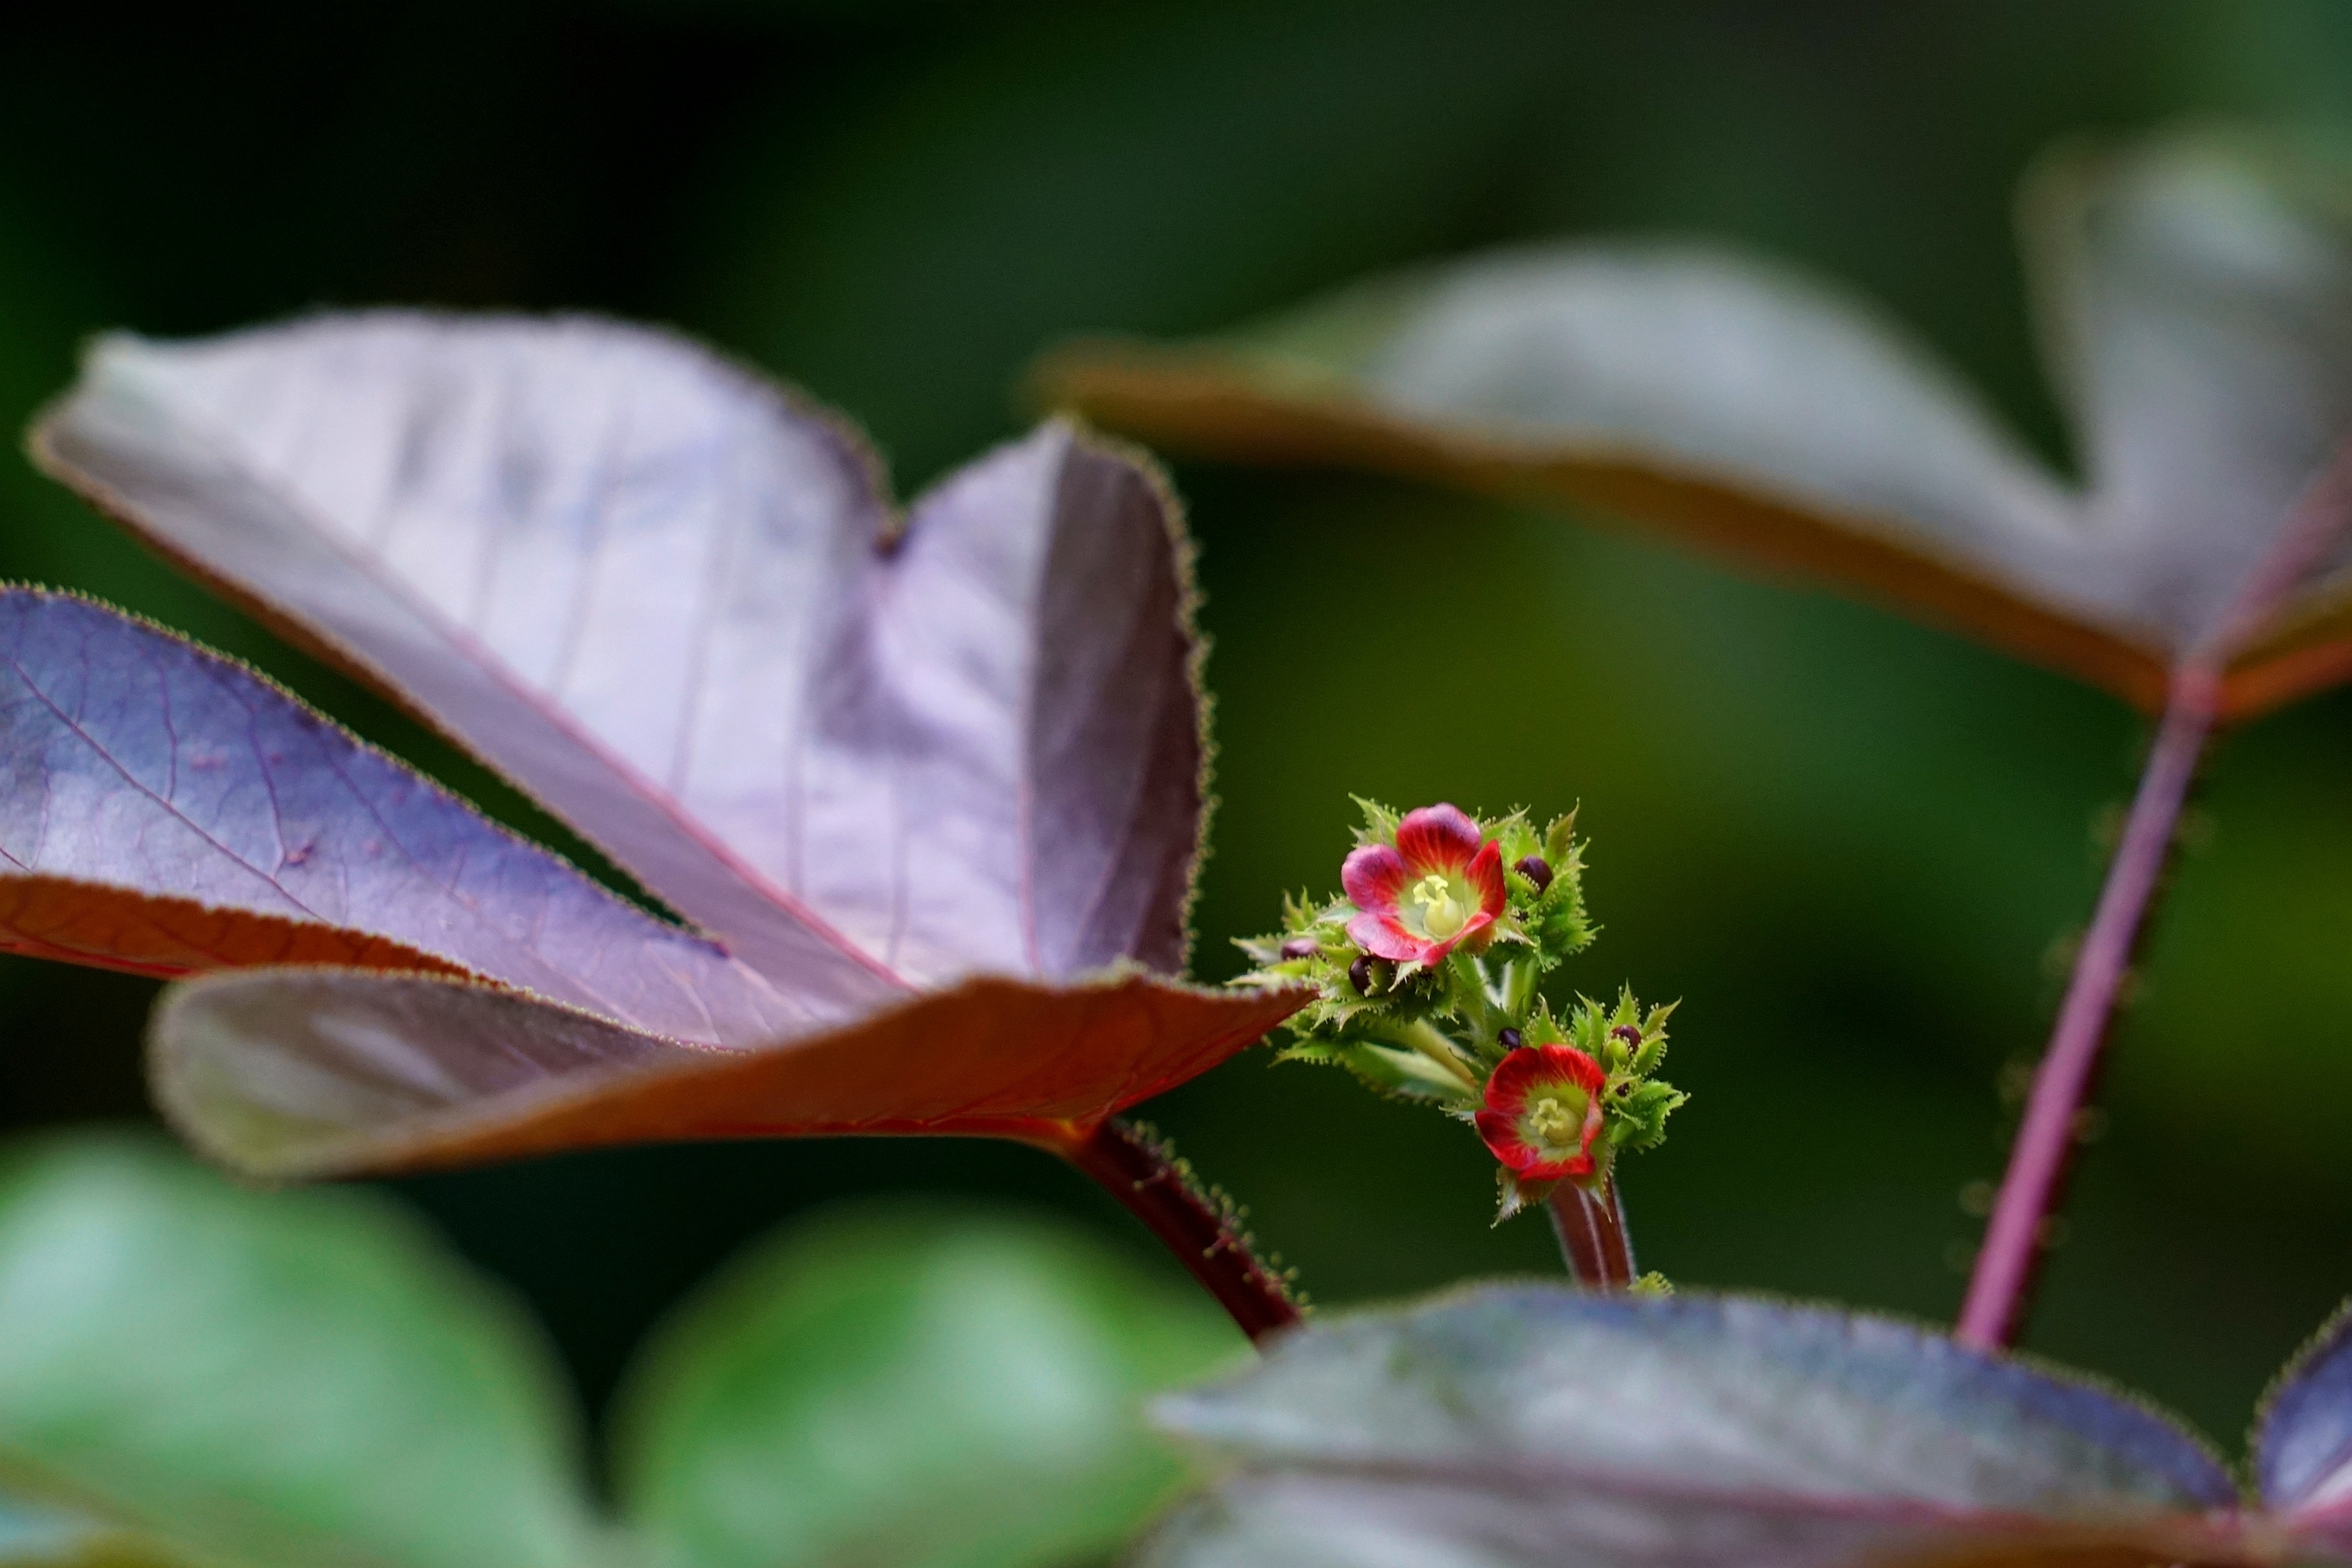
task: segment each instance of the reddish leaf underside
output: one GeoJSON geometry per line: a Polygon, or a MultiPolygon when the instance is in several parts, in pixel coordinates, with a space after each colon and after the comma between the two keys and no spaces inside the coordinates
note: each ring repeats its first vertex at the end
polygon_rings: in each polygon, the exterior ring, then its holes
{"type": "Polygon", "coordinates": [[[1258,1040],[1298,1005],[1292,994],[1208,991],[1139,975],[1065,988],[981,977],[887,1010],[847,1028],[773,1048],[726,1051],[686,1048],[581,1013],[457,981],[320,970],[277,970],[212,977],[175,988],[157,1015],[155,1082],[164,1107],[193,1142],[236,1167],[278,1178],[428,1168],[582,1147],[654,1141],[831,1134],[929,1134],[1008,1136],[1063,1149],[1105,1118],[1206,1071],[1258,1040]]]}
{"type": "Polygon", "coordinates": [[[366,933],[150,894],[104,888],[56,877],[0,874],[0,951],[168,979],[227,968],[310,965],[376,970],[467,975],[462,967],[366,933]]]}

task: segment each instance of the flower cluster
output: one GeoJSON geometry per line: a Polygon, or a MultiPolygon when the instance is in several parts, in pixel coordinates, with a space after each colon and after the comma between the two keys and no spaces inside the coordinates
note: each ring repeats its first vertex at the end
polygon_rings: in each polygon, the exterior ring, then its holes
{"type": "Polygon", "coordinates": [[[1316,998],[1289,1021],[1296,1037],[1282,1059],[1339,1064],[1386,1094],[1435,1104],[1474,1127],[1499,1164],[1500,1219],[1546,1197],[1562,1181],[1596,1193],[1607,1189],[1616,1155],[1660,1144],[1666,1117],[1686,1097],[1654,1076],[1664,1054],[1670,1006],[1643,1009],[1627,991],[1612,1006],[1580,998],[1558,1014],[1538,991],[1543,976],[1593,940],[1581,891],[1582,859],[1571,813],[1538,832],[1522,812],[1484,822],[1446,803],[1402,813],[1360,800],[1367,821],[1340,870],[1345,896],[1325,904],[1286,899],[1283,931],[1240,943],[1257,966],[1236,984],[1311,987],[1316,998]]]}

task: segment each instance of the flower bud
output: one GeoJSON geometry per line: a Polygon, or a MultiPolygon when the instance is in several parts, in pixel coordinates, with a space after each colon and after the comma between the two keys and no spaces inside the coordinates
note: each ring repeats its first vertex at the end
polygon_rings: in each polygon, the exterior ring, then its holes
{"type": "Polygon", "coordinates": [[[1621,1040],[1633,1048],[1638,1048],[1643,1042],[1643,1035],[1640,1030],[1629,1025],[1617,1025],[1609,1031],[1612,1038],[1621,1040]]]}
{"type": "Polygon", "coordinates": [[[1523,1042],[1522,1034],[1517,1029],[1507,1027],[1499,1030],[1496,1037],[1497,1043],[1507,1051],[1518,1049],[1523,1042]]]}
{"type": "Polygon", "coordinates": [[[1375,960],[1370,954],[1359,955],[1348,970],[1350,983],[1360,996],[1370,997],[1373,992],[1376,977],[1375,960]]]}
{"type": "Polygon", "coordinates": [[[1314,957],[1320,948],[1314,937],[1302,936],[1290,938],[1280,945],[1279,953],[1284,960],[1292,960],[1314,957]]]}
{"type": "Polygon", "coordinates": [[[1548,862],[1538,855],[1530,854],[1515,862],[1514,869],[1532,883],[1539,894],[1548,890],[1553,879],[1553,873],[1548,862]]]}

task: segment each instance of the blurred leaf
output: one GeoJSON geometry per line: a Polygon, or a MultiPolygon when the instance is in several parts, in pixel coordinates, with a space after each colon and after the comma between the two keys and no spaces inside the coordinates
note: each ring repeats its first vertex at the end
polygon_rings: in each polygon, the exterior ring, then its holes
{"type": "Polygon", "coordinates": [[[237,1167],[278,1177],[446,1166],[580,1147],[705,1138],[866,1134],[998,1135],[1059,1148],[1121,1109],[1210,1068],[1258,1040],[1295,1007],[1294,997],[1219,993],[1125,973],[1055,988],[982,977],[878,1011],[845,1028],[771,1046],[719,1051],[680,1046],[579,1011],[460,981],[324,969],[268,969],[188,981],[166,994],[154,1019],[150,1056],[157,1096],[180,1129],[207,1153],[237,1167]]]}
{"type": "Polygon", "coordinates": [[[27,597],[23,700],[0,736],[0,763],[29,779],[0,891],[71,937],[35,945],[44,955],[156,967],[154,926],[197,927],[224,906],[268,919],[224,919],[205,962],[276,965],[163,1011],[155,1041],[170,1105],[204,1147],[248,1169],[305,1174],[660,1137],[858,1130],[995,1132],[1055,1142],[1252,1044],[1290,1005],[1112,973],[1180,970],[1202,809],[1203,734],[1185,542],[1159,476],[1057,423],[972,464],[895,518],[869,454],[846,427],[673,338],[610,323],[383,313],[314,319],[187,345],[108,339],[33,437],[37,456],[104,509],[469,744],[710,936],[655,925],[250,680],[87,608],[27,597]],[[302,923],[358,925],[370,964],[461,970],[459,981],[314,971],[343,956],[302,923]],[[914,1020],[929,1031],[922,1065],[866,1048],[914,1020]],[[686,1045],[759,1049],[720,1068],[686,1045]],[[1028,984],[946,988],[976,973],[1028,984]]]}
{"type": "Polygon", "coordinates": [[[2352,1312],[2340,1312],[2287,1367],[2264,1402],[2254,1437],[2254,1471],[2263,1498],[2275,1507],[2342,1511],[2352,1499],[2352,1312]]]}
{"type": "MultiPolygon", "coordinates": [[[[2101,153],[2077,150],[2051,162],[2029,190],[2027,239],[2051,364],[2080,431],[2091,484],[2078,494],[2042,469],[1941,367],[1872,309],[1766,266],[1685,246],[1571,246],[1480,259],[1362,287],[1267,325],[1190,348],[1081,344],[1045,361],[1037,381],[1047,397],[1172,447],[1249,459],[1359,465],[1512,494],[1594,503],[1721,552],[1853,585],[2152,706],[2174,661],[2221,632],[2224,609],[2352,424],[2352,178],[2321,152],[2244,137],[2181,133],[2101,153]]],[[[2340,550],[2331,570],[2232,649],[2231,706],[2250,712],[2352,675],[2352,582],[2340,550]]]]}
{"type": "Polygon", "coordinates": [[[768,1247],[674,1321],[652,1347],[629,1392],[621,1461],[626,1515],[693,1568],[778,1568],[856,1563],[862,1568],[1044,1568],[1104,1554],[1132,1533],[1184,1473],[1173,1456],[1140,1422],[1143,1397],[1234,1362],[1244,1342],[1202,1299],[1144,1275],[1083,1233],[1016,1217],[953,1210],[845,1212],[768,1247]]]}
{"type": "Polygon", "coordinates": [[[513,1313],[402,1218],[358,1194],[265,1195],[241,1190],[158,1149],[87,1140],[36,1147],[0,1165],[0,1463],[98,1503],[202,1560],[256,1565],[345,1563],[421,1568],[574,1568],[594,1531],[577,1481],[572,1439],[536,1343],[513,1313]]]}
{"type": "Polygon", "coordinates": [[[0,1568],[186,1568],[186,1559],[172,1555],[161,1543],[94,1519],[81,1512],[0,1492],[0,1568]]]}
{"type": "Polygon", "coordinates": [[[1601,1296],[1548,1286],[1480,1288],[1414,1308],[1326,1319],[1276,1343],[1265,1361],[1223,1385],[1161,1401],[1160,1419],[1241,1468],[1213,1498],[1176,1518],[1144,1557],[1152,1565],[1475,1563],[1486,1568],[1617,1564],[2021,1563],[2250,1561],[2264,1553],[2205,1516],[2237,1502],[2235,1484],[2200,1441],[2164,1417],[2093,1385],[1969,1350],[1898,1322],[1742,1298],[1601,1296]]]}

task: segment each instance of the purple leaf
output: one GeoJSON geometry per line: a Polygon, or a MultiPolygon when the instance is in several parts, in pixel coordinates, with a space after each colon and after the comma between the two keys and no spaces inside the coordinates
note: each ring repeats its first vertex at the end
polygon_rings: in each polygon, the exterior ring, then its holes
{"type": "MultiPolygon", "coordinates": [[[[2221,630],[2222,612],[2352,425],[2352,169],[2305,144],[2199,131],[2053,159],[2028,189],[2024,245],[2047,361],[2076,429],[2086,484],[2070,484],[2032,456],[1929,351],[1873,306],[1767,263],[1686,246],[1584,241],[1479,257],[1360,286],[1275,320],[1190,345],[1078,344],[1045,361],[1037,376],[1045,396],[1171,446],[1255,460],[1328,462],[1412,474],[1482,490],[1601,507],[1716,552],[1850,585],[2157,706],[2171,664],[2221,630]]],[[[2352,576],[2342,550],[2231,643],[2228,705],[2248,713],[2352,675],[2352,576]]]]}
{"type": "Polygon", "coordinates": [[[1546,1286],[1476,1288],[1418,1308],[1320,1319],[1275,1343],[1265,1362],[1223,1385],[1162,1402],[1161,1421],[1236,1468],[1213,1500],[1171,1524],[1145,1560],[1158,1565],[1477,1563],[1485,1568],[1947,1562],[2236,1560],[2252,1554],[2211,1511],[2232,1508],[2237,1490],[2208,1449],[2175,1424],[2111,1394],[1885,1320],[1740,1298],[1604,1296],[1546,1286]]]}
{"type": "Polygon", "coordinates": [[[716,1043],[766,1039],[816,1020],[804,999],[785,995],[705,940],[640,913],[552,855],[505,831],[412,770],[362,744],[249,671],[83,599],[5,589],[0,606],[0,947],[166,975],[295,959],[378,967],[436,967],[474,975],[677,1039],[716,1043]]]}
{"type": "Polygon", "coordinates": [[[0,762],[26,773],[22,875],[0,881],[0,918],[22,950],[166,973],[247,968],[172,993],[152,1032],[159,1096],[191,1140],[244,1169],[289,1176],[437,1164],[642,1139],[856,1132],[996,1134],[1066,1150],[1108,1115],[1203,1071],[1261,1037],[1299,998],[1201,990],[1123,969],[1180,967],[1202,806],[1202,747],[1185,549],[1171,501],[1150,471],[1055,423],[954,474],[894,527],[864,449],[837,424],[677,340],[606,323],[382,314],[320,319],[184,346],[110,339],[34,438],[44,463],[167,551],[450,731],[607,850],[701,931],[646,917],[235,668],[83,604],[24,595],[25,722],[0,738],[0,762]],[[136,647],[96,695],[77,689],[91,640],[136,647]]]}
{"type": "Polygon", "coordinates": [[[41,460],[105,508],[425,712],[772,980],[822,1007],[877,1005],[898,985],[934,984],[971,971],[1066,977],[1127,956],[1177,969],[1200,810],[1201,755],[1183,567],[1167,497],[1139,467],[1053,424],[951,476],[894,533],[870,457],[845,430],[698,350],[654,332],[598,322],[383,313],[318,319],[184,345],[109,338],[35,437],[41,460]]]}
{"type": "Polygon", "coordinates": [[[1285,995],[1205,991],[1140,974],[1076,986],[982,979],[857,1015],[815,1016],[706,940],[643,914],[240,667],[87,601],[15,589],[0,591],[0,751],[9,779],[0,797],[0,947],[165,974],[244,968],[169,992],[153,1030],[158,1098],[191,1140],[226,1163],[273,1177],[437,1165],[626,1141],[841,1133],[986,1133],[1060,1147],[1105,1117],[1198,1073],[1259,1038],[1296,1005],[1285,995]]]}
{"type": "Polygon", "coordinates": [[[2255,1445],[2255,1472],[2262,1494],[2270,1506],[2282,1511],[2342,1511],[2352,1502],[2352,1312],[2339,1312],[2280,1375],[2259,1419],[2255,1445]]]}

